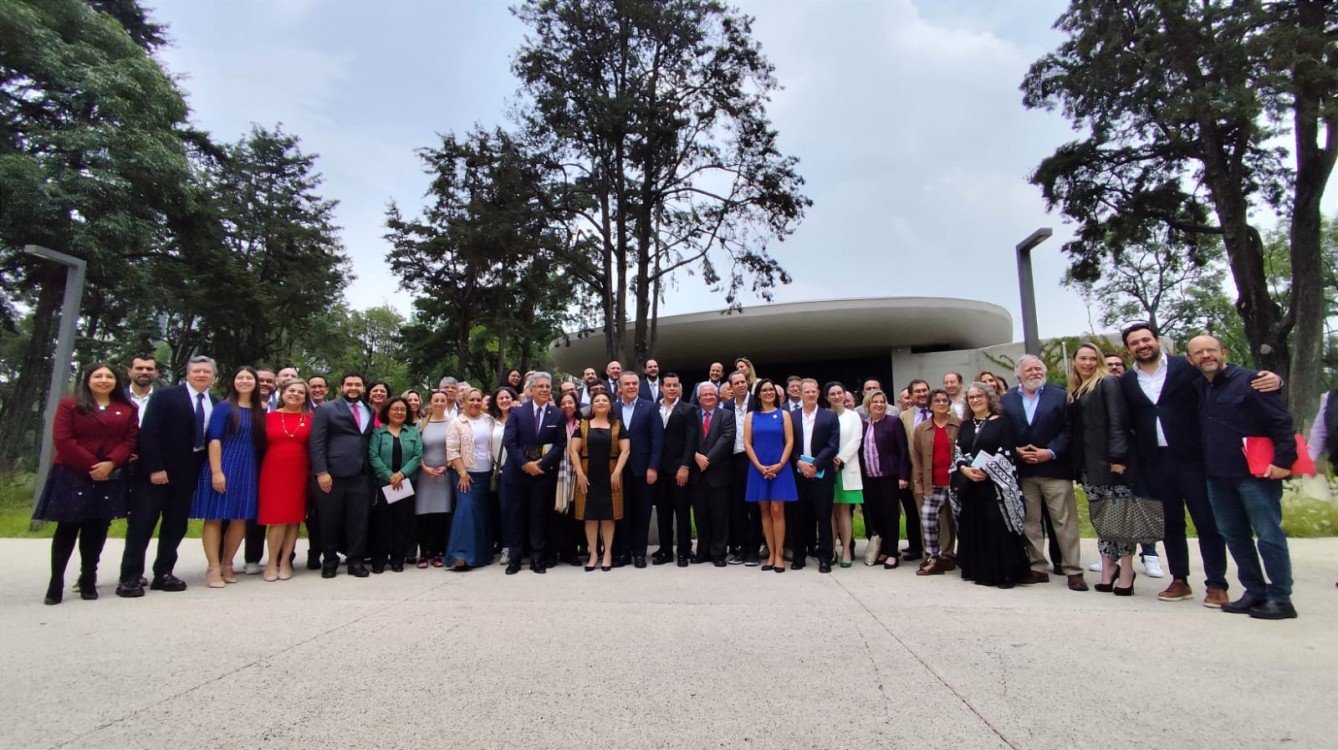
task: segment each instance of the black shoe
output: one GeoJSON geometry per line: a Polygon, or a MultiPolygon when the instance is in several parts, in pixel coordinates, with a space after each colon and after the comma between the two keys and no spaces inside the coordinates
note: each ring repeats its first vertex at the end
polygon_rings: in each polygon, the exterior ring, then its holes
{"type": "Polygon", "coordinates": [[[1292,604],[1270,600],[1253,608],[1249,612],[1250,618],[1270,620],[1293,619],[1298,617],[1297,612],[1292,604]]]}
{"type": "Polygon", "coordinates": [[[830,562],[820,561],[819,564],[819,572],[823,574],[827,574],[831,573],[832,569],[830,562]]]}
{"type": "Polygon", "coordinates": [[[923,552],[919,550],[907,550],[901,557],[902,560],[908,562],[918,560],[923,557],[923,552]]]}
{"type": "MultiPolygon", "coordinates": [[[[713,563],[713,558],[706,556],[698,555],[691,558],[691,563],[695,565],[700,564],[713,563]]],[[[721,559],[724,560],[723,556],[721,559]]]]}
{"type": "Polygon", "coordinates": [[[677,567],[683,568],[690,566],[690,558],[685,556],[681,556],[677,558],[677,567]]]}
{"type": "Polygon", "coordinates": [[[134,598],[143,597],[145,592],[142,584],[138,581],[124,581],[118,584],[115,592],[118,597],[129,598],[134,598]]]}
{"type": "Polygon", "coordinates": [[[667,564],[674,559],[672,555],[662,550],[655,552],[651,557],[652,564],[657,565],[667,564]]]}
{"type": "Polygon", "coordinates": [[[728,563],[727,562],[725,556],[718,556],[712,561],[713,567],[726,567],[728,563]]]}
{"type": "Polygon", "coordinates": [[[321,559],[321,555],[318,553],[309,553],[307,557],[306,568],[309,570],[317,570],[322,568],[321,559]]]}
{"type": "Polygon", "coordinates": [[[378,575],[383,574],[386,568],[385,564],[376,564],[374,563],[371,568],[371,572],[378,575]]]}
{"type": "Polygon", "coordinates": [[[743,564],[748,567],[755,567],[761,564],[760,559],[758,555],[745,555],[743,559],[743,564]]]}
{"type": "Polygon", "coordinates": [[[390,563],[389,567],[391,571],[396,573],[403,572],[405,568],[405,562],[394,562],[390,563]]]}
{"type": "Polygon", "coordinates": [[[1235,601],[1224,604],[1220,607],[1220,611],[1229,613],[1248,614],[1256,607],[1266,603],[1266,599],[1253,597],[1247,593],[1243,595],[1235,601]]]}
{"type": "Polygon", "coordinates": [[[512,559],[508,564],[505,570],[505,575],[513,575],[518,573],[522,567],[519,559],[512,559]]]}
{"type": "Polygon", "coordinates": [[[613,568],[625,567],[626,565],[630,564],[631,560],[630,555],[618,555],[613,558],[612,563],[613,568]]]}
{"type": "Polygon", "coordinates": [[[335,578],[338,572],[338,563],[332,561],[325,564],[321,567],[321,577],[325,579],[330,579],[335,578]]]}
{"type": "Polygon", "coordinates": [[[349,574],[359,578],[365,578],[369,576],[369,572],[363,563],[357,562],[353,562],[348,565],[348,570],[349,574]]]}
{"type": "Polygon", "coordinates": [[[1131,579],[1130,584],[1126,589],[1118,586],[1112,586],[1112,592],[1117,596],[1121,596],[1125,597],[1132,596],[1134,592],[1134,586],[1133,584],[1137,577],[1136,570],[1131,579]]]}
{"type": "Polygon", "coordinates": [[[80,586],[80,598],[84,600],[97,600],[99,595],[96,589],[96,581],[90,577],[81,577],[79,582],[80,586]]]}
{"type": "Polygon", "coordinates": [[[532,562],[530,567],[532,571],[537,574],[546,574],[546,567],[541,560],[536,562],[532,562]]]}
{"type": "Polygon", "coordinates": [[[608,572],[612,570],[613,565],[601,565],[600,570],[604,572],[608,572]]]}
{"type": "Polygon", "coordinates": [[[63,580],[53,580],[49,584],[44,600],[44,605],[55,605],[61,603],[63,599],[63,580]]]}
{"type": "Polygon", "coordinates": [[[150,585],[150,589],[168,592],[181,592],[187,590],[187,584],[180,579],[169,573],[159,576],[155,576],[150,585]]]}
{"type": "Polygon", "coordinates": [[[803,557],[801,557],[792,562],[790,570],[801,570],[806,567],[806,563],[803,557]]]}
{"type": "Polygon", "coordinates": [[[633,564],[635,568],[641,569],[647,567],[647,562],[645,556],[636,556],[633,560],[633,564]]]}
{"type": "Polygon", "coordinates": [[[727,563],[729,565],[741,565],[745,564],[745,557],[740,554],[736,553],[729,557],[727,563]]]}
{"type": "Polygon", "coordinates": [[[773,570],[774,566],[769,563],[761,566],[761,571],[766,572],[773,570]]]}
{"type": "Polygon", "coordinates": [[[597,566],[593,565],[586,565],[582,567],[584,567],[584,571],[587,572],[591,572],[595,570],[597,566]]]}

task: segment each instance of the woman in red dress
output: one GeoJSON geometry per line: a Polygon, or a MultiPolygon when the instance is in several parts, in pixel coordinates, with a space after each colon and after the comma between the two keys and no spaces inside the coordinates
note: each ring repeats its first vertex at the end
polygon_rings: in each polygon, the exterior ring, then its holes
{"type": "Polygon", "coordinates": [[[299,526],[305,518],[307,488],[309,480],[309,455],[308,442],[312,420],[309,385],[298,379],[286,385],[280,393],[280,407],[266,415],[266,433],[268,444],[260,474],[257,523],[268,526],[267,537],[270,553],[264,572],[264,581],[288,580],[293,574],[290,560],[297,538],[299,526]]]}

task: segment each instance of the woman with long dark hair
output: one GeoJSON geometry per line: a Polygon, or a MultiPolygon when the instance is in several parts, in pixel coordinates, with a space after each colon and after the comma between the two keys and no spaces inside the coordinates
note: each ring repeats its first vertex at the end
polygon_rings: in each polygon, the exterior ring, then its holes
{"type": "Polygon", "coordinates": [[[374,381],[368,386],[365,397],[369,408],[373,416],[373,426],[378,427],[382,424],[381,415],[382,407],[390,396],[391,391],[388,384],[383,381],[374,381]]]}
{"type": "Polygon", "coordinates": [[[245,524],[230,523],[224,539],[223,521],[255,519],[257,513],[259,465],[266,443],[265,411],[259,401],[257,370],[247,365],[236,370],[229,384],[226,398],[214,407],[206,433],[208,461],[202,468],[193,499],[190,517],[204,520],[202,539],[208,565],[205,578],[209,587],[218,588],[237,581],[231,562],[245,537],[245,524]]]}
{"type": "Polygon", "coordinates": [[[797,501],[797,489],[790,460],[794,447],[794,430],[789,412],[780,408],[776,390],[772,381],[764,378],[758,381],[754,389],[753,409],[744,420],[744,448],[749,461],[744,502],[758,503],[769,560],[761,568],[765,571],[785,572],[785,563],[783,555],[786,534],[784,503],[797,501]]]}
{"type": "Polygon", "coordinates": [[[280,391],[278,408],[266,413],[266,450],[259,477],[257,522],[265,526],[270,554],[263,575],[265,581],[289,580],[293,574],[290,559],[294,549],[300,525],[306,517],[306,496],[311,476],[308,444],[312,420],[309,384],[299,379],[285,384],[280,391]]]}
{"type": "Polygon", "coordinates": [[[126,516],[126,485],[122,470],[136,448],[138,429],[137,409],[127,398],[119,372],[100,362],[86,368],[73,395],[60,399],[51,432],[56,455],[32,518],[57,523],[51,547],[51,575],[45,599],[47,606],[62,602],[65,570],[77,541],[81,560],[79,583],[81,599],[97,599],[96,572],[111,520],[126,516]]]}
{"type": "MultiPolygon", "coordinates": [[[[504,490],[500,482],[500,470],[506,460],[506,452],[502,445],[503,432],[511,410],[518,399],[517,391],[508,386],[498,386],[489,396],[488,414],[493,417],[494,433],[491,444],[494,458],[488,500],[488,514],[489,530],[493,537],[494,551],[500,551],[502,538],[501,523],[501,494],[504,490]]],[[[517,550],[510,553],[520,555],[522,551],[517,550]]]]}
{"type": "Polygon", "coordinates": [[[524,382],[524,377],[522,371],[513,367],[508,369],[504,372],[499,380],[497,387],[508,387],[516,392],[520,391],[524,382]]]}

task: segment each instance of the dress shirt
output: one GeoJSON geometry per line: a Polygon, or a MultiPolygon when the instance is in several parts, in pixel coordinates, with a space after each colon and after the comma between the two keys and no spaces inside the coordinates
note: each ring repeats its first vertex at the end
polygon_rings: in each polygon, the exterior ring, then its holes
{"type": "Polygon", "coordinates": [[[647,378],[647,383],[651,393],[651,401],[658,401],[660,396],[660,379],[654,379],[654,380],[647,378]]]}
{"type": "Polygon", "coordinates": [[[793,400],[789,400],[787,403],[787,409],[792,412],[793,412],[802,408],[802,400],[797,401],[793,400]]]}
{"type": "Polygon", "coordinates": [[[951,402],[951,407],[954,414],[960,420],[965,418],[965,408],[966,406],[965,399],[964,397],[951,402]]]}
{"type": "Polygon", "coordinates": [[[633,399],[630,403],[625,401],[621,403],[622,421],[624,428],[631,430],[633,416],[635,411],[636,399],[633,399]]]}
{"type": "Polygon", "coordinates": [[[667,427],[673,409],[677,403],[677,401],[671,402],[662,402],[660,405],[660,413],[665,427],[667,427]]]}
{"type": "Polygon", "coordinates": [[[203,421],[205,429],[205,444],[208,445],[208,427],[214,407],[207,391],[197,391],[187,383],[187,392],[190,398],[190,406],[192,413],[194,413],[198,402],[203,404],[203,421]],[[201,395],[205,396],[201,401],[198,397],[201,395]]]}
{"type": "Polygon", "coordinates": [[[816,407],[812,410],[801,413],[804,435],[803,456],[814,457],[812,450],[812,444],[813,432],[816,419],[817,409],[816,407]]]}
{"type": "MultiPolygon", "coordinates": [[[[1308,438],[1308,449],[1311,459],[1318,462],[1325,449],[1328,437],[1325,419],[1330,394],[1326,392],[1321,397],[1318,412],[1313,422],[1308,438]]],[[[1330,461],[1338,465],[1338,456],[1330,456],[1330,461]]]]}
{"type": "Polygon", "coordinates": [[[912,427],[918,427],[919,424],[931,417],[931,413],[927,407],[915,407],[916,410],[914,414],[912,427]]]}
{"type": "Polygon", "coordinates": [[[736,424],[736,429],[735,442],[733,454],[739,454],[745,452],[744,443],[744,438],[745,430],[744,426],[747,415],[747,410],[735,403],[735,408],[732,410],[736,424]]]}
{"type": "MultiPolygon", "coordinates": [[[[138,410],[138,418],[139,426],[142,427],[143,420],[146,412],[148,403],[153,394],[155,389],[151,386],[146,394],[142,397],[138,396],[132,388],[127,388],[126,393],[131,402],[137,406],[138,410]]],[[[192,412],[194,408],[194,404],[192,401],[192,412]]]]}
{"type": "Polygon", "coordinates": [[[1033,424],[1041,393],[1044,387],[1043,386],[1035,391],[1032,395],[1028,396],[1025,389],[1019,388],[1019,393],[1023,403],[1025,415],[1028,425],[1033,424]]]}
{"type": "Polygon", "coordinates": [[[874,423],[870,421],[865,423],[862,448],[864,454],[866,474],[870,477],[883,477],[875,442],[874,423]]]}
{"type": "Polygon", "coordinates": [[[547,403],[541,405],[536,402],[532,402],[533,406],[533,411],[535,419],[535,423],[536,431],[542,424],[542,417],[544,414],[547,403]]]}
{"type": "MultiPolygon", "coordinates": [[[[1157,404],[1164,386],[1169,369],[1167,355],[1163,352],[1153,372],[1149,373],[1135,362],[1134,369],[1139,385],[1149,400],[1155,405],[1157,404]]],[[[1156,427],[1157,443],[1158,447],[1167,447],[1168,444],[1159,415],[1155,421],[1156,427]]]]}
{"type": "Polygon", "coordinates": [[[370,407],[360,400],[348,402],[351,410],[357,412],[357,423],[363,432],[368,432],[371,428],[371,424],[373,417],[370,407]]]}

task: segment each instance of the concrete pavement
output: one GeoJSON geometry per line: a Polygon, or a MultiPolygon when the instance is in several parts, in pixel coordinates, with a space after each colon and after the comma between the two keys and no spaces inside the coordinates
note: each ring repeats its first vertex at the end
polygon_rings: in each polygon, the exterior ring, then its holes
{"type": "Polygon", "coordinates": [[[1338,747],[1338,540],[1291,540],[1300,620],[1267,623],[1202,608],[1200,582],[1192,602],[1162,603],[1154,597],[1166,581],[1138,577],[1133,599],[1068,591],[1061,582],[1002,591],[969,585],[954,576],[916,577],[910,565],[892,572],[862,566],[820,575],[813,566],[779,575],[754,568],[658,567],[587,573],[577,567],[505,577],[499,565],[461,575],[434,569],[326,581],[303,569],[292,581],[271,583],[251,575],[220,591],[203,586],[204,557],[197,540],[185,540],[177,572],[191,584],[190,591],[122,601],[112,594],[120,540],[108,541],[99,601],[85,602],[69,591],[60,606],[43,606],[48,542],[0,539],[0,684],[8,717],[0,726],[2,747],[288,747],[465,748],[484,747],[773,748],[1338,747]]]}

